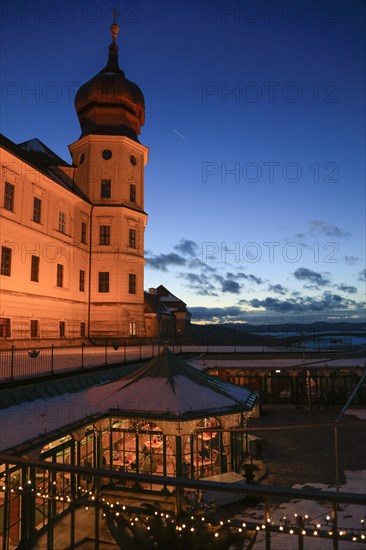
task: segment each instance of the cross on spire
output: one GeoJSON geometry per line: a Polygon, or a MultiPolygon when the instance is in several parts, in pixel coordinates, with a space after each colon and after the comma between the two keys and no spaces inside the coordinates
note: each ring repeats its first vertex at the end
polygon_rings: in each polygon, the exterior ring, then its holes
{"type": "Polygon", "coordinates": [[[119,13],[117,8],[112,8],[114,9],[111,9],[113,16],[114,19],[113,24],[117,24],[117,19],[119,15],[119,13]]]}
{"type": "Polygon", "coordinates": [[[111,26],[112,39],[112,43],[115,44],[116,43],[117,35],[119,31],[119,27],[117,23],[117,20],[119,13],[117,8],[114,8],[110,11],[112,11],[113,17],[113,22],[111,26]]]}

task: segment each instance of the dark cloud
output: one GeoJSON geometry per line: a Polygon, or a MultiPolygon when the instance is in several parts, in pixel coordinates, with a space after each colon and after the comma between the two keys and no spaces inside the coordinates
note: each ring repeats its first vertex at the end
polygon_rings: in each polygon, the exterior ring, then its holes
{"type": "MultiPolygon", "coordinates": [[[[273,311],[279,313],[293,313],[316,312],[323,312],[328,310],[341,309],[349,309],[358,304],[353,301],[332,293],[325,291],[322,296],[317,298],[313,297],[304,297],[293,299],[282,300],[277,298],[269,297],[262,299],[253,299],[246,302],[252,307],[257,308],[263,308],[268,311],[273,311]]],[[[239,302],[243,303],[244,301],[239,302]]]]}
{"type": "Polygon", "coordinates": [[[211,321],[213,322],[219,320],[222,322],[228,322],[231,320],[240,320],[243,316],[243,312],[241,308],[236,306],[225,307],[227,308],[215,307],[190,307],[189,310],[192,315],[192,321],[202,320],[211,321]]]}
{"type": "Polygon", "coordinates": [[[252,274],[247,274],[243,272],[239,272],[235,274],[227,271],[226,275],[227,277],[235,280],[240,279],[242,279],[253,282],[259,285],[264,283],[262,282],[264,282],[261,278],[256,276],[252,274]]]}
{"type": "Polygon", "coordinates": [[[310,227],[310,233],[314,233],[324,235],[328,237],[341,238],[350,237],[351,235],[349,232],[345,231],[339,227],[335,225],[331,224],[318,220],[312,220],[308,222],[310,227]]]}
{"type": "Polygon", "coordinates": [[[181,254],[190,256],[192,257],[196,257],[196,255],[198,248],[199,248],[197,243],[191,240],[186,239],[182,238],[177,245],[174,246],[174,249],[181,253],[181,254]]]}
{"type": "Polygon", "coordinates": [[[340,284],[335,286],[337,289],[344,292],[351,294],[353,294],[357,293],[357,288],[354,286],[349,286],[343,283],[340,284]]]}
{"type": "Polygon", "coordinates": [[[234,275],[230,273],[226,273],[226,277],[224,277],[218,274],[213,274],[213,279],[219,282],[221,286],[221,291],[236,294],[240,293],[240,285],[237,281],[233,280],[234,275]]]}
{"type": "Polygon", "coordinates": [[[166,272],[168,271],[168,267],[173,266],[181,266],[186,264],[186,260],[182,257],[175,253],[169,253],[167,254],[161,254],[156,256],[150,257],[146,257],[146,265],[152,269],[158,270],[166,272]]]}
{"type": "Polygon", "coordinates": [[[276,284],[274,285],[269,285],[268,290],[276,293],[281,295],[285,295],[288,291],[287,289],[280,284],[276,284]]]}
{"type": "Polygon", "coordinates": [[[330,283],[330,280],[322,275],[321,273],[305,268],[298,268],[294,273],[295,279],[309,281],[317,286],[322,286],[326,285],[330,283]]]}
{"type": "Polygon", "coordinates": [[[227,279],[223,281],[222,286],[222,292],[227,292],[235,294],[239,294],[240,292],[240,287],[239,283],[230,279],[227,279]]]}
{"type": "Polygon", "coordinates": [[[216,287],[212,283],[207,275],[203,273],[198,274],[194,273],[179,273],[180,278],[184,279],[186,283],[185,286],[197,295],[201,295],[203,296],[207,295],[212,296],[217,296],[216,287]]]}
{"type": "Polygon", "coordinates": [[[202,262],[200,259],[194,258],[194,259],[188,261],[187,267],[191,270],[195,269],[199,269],[206,272],[216,272],[216,268],[210,266],[206,263],[202,262]]]}
{"type": "Polygon", "coordinates": [[[344,258],[345,263],[348,265],[353,265],[359,261],[360,259],[359,257],[351,256],[349,256],[345,255],[344,258]]]}
{"type": "Polygon", "coordinates": [[[359,274],[358,280],[362,281],[366,281],[366,268],[362,270],[359,274]]]}
{"type": "Polygon", "coordinates": [[[254,282],[259,285],[262,284],[263,284],[264,281],[262,279],[251,274],[251,275],[248,276],[248,279],[253,282],[254,282]]]}
{"type": "Polygon", "coordinates": [[[303,286],[303,289],[310,290],[314,291],[315,290],[319,291],[320,289],[320,287],[316,285],[307,284],[303,286]]]}

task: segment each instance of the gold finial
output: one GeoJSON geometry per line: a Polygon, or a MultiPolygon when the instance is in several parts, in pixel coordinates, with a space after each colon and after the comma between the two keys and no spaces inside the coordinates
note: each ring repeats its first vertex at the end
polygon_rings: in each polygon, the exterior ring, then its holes
{"type": "Polygon", "coordinates": [[[112,12],[114,20],[112,26],[111,24],[112,42],[114,45],[116,42],[117,35],[119,31],[119,27],[117,23],[118,11],[117,9],[112,9],[112,12]]]}

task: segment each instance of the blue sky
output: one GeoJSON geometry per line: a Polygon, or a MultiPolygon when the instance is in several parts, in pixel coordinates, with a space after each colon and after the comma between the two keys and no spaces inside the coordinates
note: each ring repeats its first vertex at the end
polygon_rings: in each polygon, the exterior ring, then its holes
{"type": "Polygon", "coordinates": [[[146,122],[139,140],[150,148],[150,159],[145,174],[145,207],[149,217],[145,238],[146,257],[145,288],[163,284],[187,303],[195,322],[228,322],[281,323],[313,321],[364,320],[365,264],[365,2],[359,1],[336,2],[284,1],[117,1],[79,0],[72,1],[2,2],[1,73],[2,80],[1,131],[16,143],[37,137],[67,161],[71,160],[67,146],[79,137],[80,129],[72,101],[76,90],[105,66],[110,39],[111,9],[118,5],[120,32],[118,36],[120,66],[128,78],[140,86],[146,101],[146,122]]]}

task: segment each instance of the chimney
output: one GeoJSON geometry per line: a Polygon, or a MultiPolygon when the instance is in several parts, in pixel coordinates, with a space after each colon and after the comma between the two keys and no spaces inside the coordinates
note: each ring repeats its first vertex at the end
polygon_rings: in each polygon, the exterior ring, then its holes
{"type": "Polygon", "coordinates": [[[150,288],[149,289],[149,293],[151,294],[155,294],[155,291],[156,289],[152,287],[150,288]]]}

